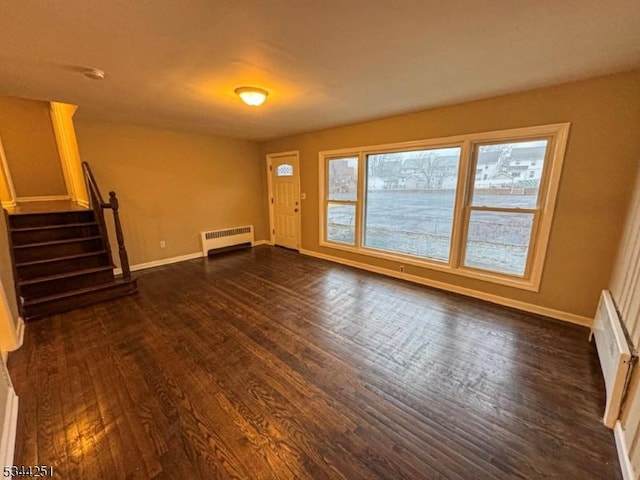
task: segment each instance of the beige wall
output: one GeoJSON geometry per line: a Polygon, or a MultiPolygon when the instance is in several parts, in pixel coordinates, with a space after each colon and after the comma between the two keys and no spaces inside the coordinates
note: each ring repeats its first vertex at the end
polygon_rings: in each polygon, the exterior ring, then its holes
{"type": "Polygon", "coordinates": [[[73,119],[78,106],[57,102],[51,102],[50,107],[51,119],[65,181],[70,199],[77,202],[81,205],[86,206],[89,204],[77,141],[73,119]]]}
{"type": "Polygon", "coordinates": [[[627,73],[404,115],[265,142],[261,147],[261,155],[299,149],[301,158],[301,191],[308,195],[302,206],[302,247],[308,250],[398,271],[398,263],[318,246],[318,151],[331,149],[442,137],[461,134],[571,121],[571,130],[540,292],[528,292],[418,267],[406,266],[406,272],[428,279],[587,317],[593,316],[601,289],[606,287],[610,276],[640,156],[640,72],[627,73]]]}
{"type": "Polygon", "coordinates": [[[0,97],[0,133],[17,197],[49,196],[54,195],[66,195],[66,188],[62,171],[49,110],[49,102],[6,97],[0,97]]]}
{"type": "Polygon", "coordinates": [[[254,142],[119,124],[76,121],[76,131],[81,155],[90,165],[104,196],[114,189],[119,197],[125,239],[131,265],[194,253],[201,250],[199,231],[254,224],[256,239],[266,239],[266,226],[263,213],[263,205],[266,201],[258,144],[254,142]],[[160,240],[166,241],[166,248],[160,249],[160,240]]]}

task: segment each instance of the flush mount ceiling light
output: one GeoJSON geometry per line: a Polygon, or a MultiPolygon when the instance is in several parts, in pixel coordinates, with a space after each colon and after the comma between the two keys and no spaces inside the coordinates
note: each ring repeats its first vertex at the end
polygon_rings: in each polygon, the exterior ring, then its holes
{"type": "Polygon", "coordinates": [[[254,87],[239,87],[234,90],[237,95],[241,98],[243,102],[250,106],[258,106],[264,103],[269,93],[265,90],[260,88],[254,87]]]}
{"type": "Polygon", "coordinates": [[[82,73],[88,78],[95,80],[103,80],[105,77],[105,72],[99,69],[95,68],[86,68],[82,73]]]}

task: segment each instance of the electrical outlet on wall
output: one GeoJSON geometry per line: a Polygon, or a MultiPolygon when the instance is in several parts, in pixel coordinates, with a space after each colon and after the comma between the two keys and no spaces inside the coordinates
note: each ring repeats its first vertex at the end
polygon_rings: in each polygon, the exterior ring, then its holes
{"type": "Polygon", "coordinates": [[[160,246],[161,248],[165,248],[166,246],[166,242],[163,240],[160,241],[160,246]]]}

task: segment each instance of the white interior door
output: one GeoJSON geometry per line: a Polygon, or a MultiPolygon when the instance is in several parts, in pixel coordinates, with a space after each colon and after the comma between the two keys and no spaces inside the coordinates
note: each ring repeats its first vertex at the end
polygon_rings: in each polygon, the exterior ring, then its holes
{"type": "Polygon", "coordinates": [[[298,152],[289,154],[269,156],[272,191],[271,203],[272,207],[272,232],[275,244],[296,250],[300,250],[300,221],[299,166],[298,152]]]}

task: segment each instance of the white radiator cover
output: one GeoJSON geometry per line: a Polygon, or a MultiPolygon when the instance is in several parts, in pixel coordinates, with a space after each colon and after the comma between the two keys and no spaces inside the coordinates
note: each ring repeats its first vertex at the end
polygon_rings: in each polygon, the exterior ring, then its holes
{"type": "Polygon", "coordinates": [[[592,333],[596,345],[605,383],[606,393],[606,401],[603,422],[608,428],[613,428],[619,416],[623,396],[631,364],[631,352],[613,300],[609,291],[603,290],[594,321],[592,333]]]}
{"type": "Polygon", "coordinates": [[[245,243],[249,243],[254,244],[254,240],[253,225],[247,225],[245,226],[235,227],[204,232],[200,232],[203,256],[207,256],[208,251],[214,249],[237,245],[245,243]]]}

